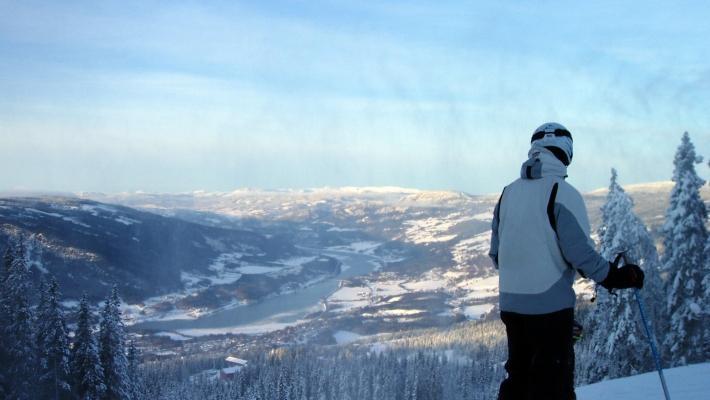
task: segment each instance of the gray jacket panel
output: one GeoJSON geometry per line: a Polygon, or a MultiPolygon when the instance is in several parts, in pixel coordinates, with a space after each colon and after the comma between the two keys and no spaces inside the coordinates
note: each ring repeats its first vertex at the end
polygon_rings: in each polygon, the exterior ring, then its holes
{"type": "Polygon", "coordinates": [[[520,178],[506,187],[494,211],[490,255],[499,271],[500,310],[531,314],[547,313],[574,306],[575,297],[572,287],[576,270],[596,281],[604,280],[608,272],[608,263],[595,251],[593,243],[589,236],[590,227],[582,196],[564,180],[566,176],[566,167],[546,149],[533,147],[530,152],[530,159],[523,164],[520,178]],[[557,187],[554,203],[550,203],[552,188],[557,187]]]}

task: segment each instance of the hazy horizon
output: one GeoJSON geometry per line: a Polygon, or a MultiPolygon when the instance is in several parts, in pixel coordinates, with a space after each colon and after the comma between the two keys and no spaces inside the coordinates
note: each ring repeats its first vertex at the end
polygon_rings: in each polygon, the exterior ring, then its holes
{"type": "MultiPolygon", "coordinates": [[[[319,187],[288,188],[286,187],[278,188],[238,187],[229,190],[213,190],[197,189],[184,191],[164,192],[156,192],[141,190],[111,192],[93,191],[70,191],[33,189],[29,190],[0,190],[0,197],[30,197],[34,196],[89,197],[93,195],[116,196],[121,195],[137,195],[141,194],[152,195],[175,195],[198,194],[226,194],[240,192],[289,193],[314,192],[331,190],[336,191],[354,190],[358,191],[387,192],[407,191],[418,192],[459,192],[474,196],[497,196],[501,192],[473,192],[442,188],[424,189],[412,187],[390,186],[323,186],[319,187]]],[[[625,189],[663,184],[672,185],[672,180],[629,183],[620,182],[625,189]]],[[[581,192],[584,194],[590,194],[595,192],[608,190],[607,186],[602,186],[581,192]]]]}

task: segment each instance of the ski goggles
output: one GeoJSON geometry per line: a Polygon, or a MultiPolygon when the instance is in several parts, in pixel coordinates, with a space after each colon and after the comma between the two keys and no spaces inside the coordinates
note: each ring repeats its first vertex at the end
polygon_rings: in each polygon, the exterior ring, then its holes
{"type": "Polygon", "coordinates": [[[532,137],[531,139],[531,143],[537,140],[539,140],[547,136],[548,135],[553,135],[556,137],[567,137],[571,139],[569,140],[573,140],[570,132],[566,130],[560,129],[556,129],[555,131],[551,132],[543,131],[535,132],[532,137]]]}

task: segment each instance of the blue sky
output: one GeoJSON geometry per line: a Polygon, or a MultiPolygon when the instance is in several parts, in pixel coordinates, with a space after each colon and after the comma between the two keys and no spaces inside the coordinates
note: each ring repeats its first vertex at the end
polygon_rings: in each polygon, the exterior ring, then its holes
{"type": "MultiPolygon", "coordinates": [[[[684,131],[689,131],[699,153],[710,157],[710,6],[707,2],[617,1],[574,2],[532,1],[480,2],[456,1],[386,1],[62,2],[0,1],[0,169],[0,190],[129,191],[171,192],[197,190],[229,190],[240,187],[285,188],[386,185],[492,193],[516,177],[534,127],[552,119],[568,126],[575,138],[575,157],[569,179],[583,191],[607,185],[610,167],[616,166],[623,184],[663,180],[671,177],[673,153],[684,131]]],[[[708,167],[698,166],[701,175],[708,177],[708,167]]]]}

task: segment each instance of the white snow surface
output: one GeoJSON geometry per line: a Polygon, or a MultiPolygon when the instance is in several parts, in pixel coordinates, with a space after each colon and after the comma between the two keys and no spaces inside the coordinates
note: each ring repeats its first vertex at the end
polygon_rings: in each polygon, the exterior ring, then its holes
{"type": "Polygon", "coordinates": [[[250,265],[252,266],[245,266],[235,269],[242,274],[251,275],[266,274],[279,271],[283,268],[276,267],[260,266],[250,265]]]}
{"type": "Polygon", "coordinates": [[[495,304],[482,304],[478,305],[466,306],[464,309],[464,313],[467,319],[471,320],[475,320],[482,319],[485,315],[489,313],[495,308],[495,304]]]}
{"type": "Polygon", "coordinates": [[[213,335],[238,334],[253,335],[257,335],[280,330],[307,322],[306,320],[298,320],[298,321],[290,323],[269,322],[265,323],[260,323],[234,327],[214,328],[206,328],[184,329],[178,330],[179,334],[195,337],[213,335]]]}
{"type": "MultiPolygon", "coordinates": [[[[663,400],[664,396],[658,373],[654,371],[639,375],[601,382],[575,389],[579,400],[608,400],[612,399],[635,400],[663,400]]],[[[697,400],[710,398],[710,362],[675,368],[664,371],[668,386],[671,399],[676,400],[697,400]]]]}
{"type": "Polygon", "coordinates": [[[417,244],[424,244],[442,242],[447,242],[457,238],[458,234],[450,234],[449,231],[457,225],[475,219],[472,217],[459,212],[448,215],[446,218],[436,218],[432,217],[416,220],[405,221],[404,224],[407,228],[405,234],[406,239],[411,242],[417,244]]]}
{"type": "Polygon", "coordinates": [[[333,336],[337,344],[341,345],[344,344],[348,344],[358,340],[363,336],[353,332],[345,331],[341,330],[334,333],[333,336]]]}
{"type": "Polygon", "coordinates": [[[343,287],[339,289],[327,298],[329,305],[333,307],[336,312],[344,312],[359,308],[364,307],[370,304],[371,289],[367,287],[360,286],[356,287],[343,287]]]}

